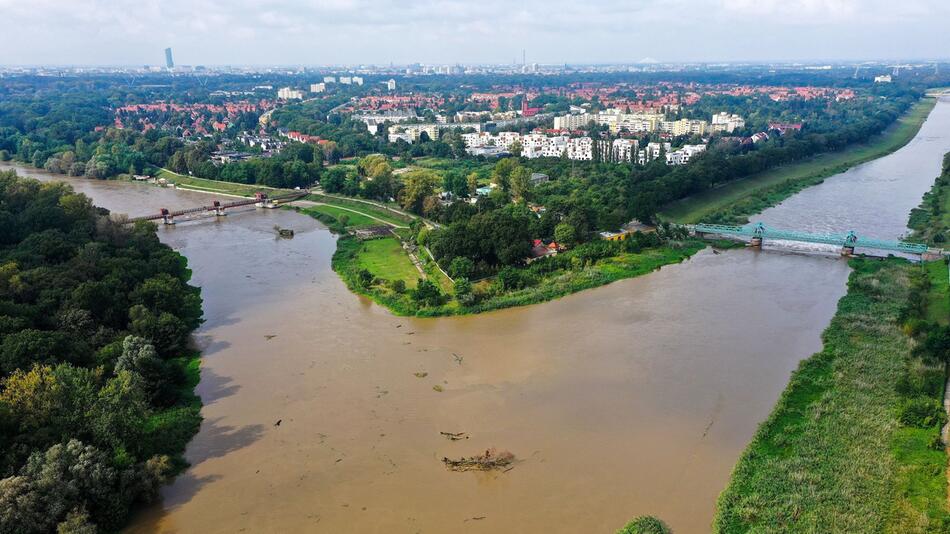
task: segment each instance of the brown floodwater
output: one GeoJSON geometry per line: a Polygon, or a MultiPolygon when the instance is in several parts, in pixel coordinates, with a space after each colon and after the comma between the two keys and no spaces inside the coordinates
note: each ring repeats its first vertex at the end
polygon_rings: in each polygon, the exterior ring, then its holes
{"type": "MultiPolygon", "coordinates": [[[[162,240],[186,255],[203,296],[206,321],[195,335],[204,355],[199,393],[204,401],[204,423],[185,453],[192,466],[163,491],[162,501],[139,514],[130,532],[612,532],[638,514],[661,516],[678,533],[708,532],[717,498],[743,448],[771,409],[798,362],[820,348],[820,337],[845,289],[848,265],[834,255],[738,250],[717,254],[706,251],[679,265],[544,304],[461,318],[419,319],[395,317],[382,308],[349,292],[329,267],[336,240],[319,222],[289,211],[248,209],[221,220],[201,220],[158,229],[162,240]],[[514,469],[504,473],[458,473],[445,470],[441,457],[474,455],[490,447],[509,450],[518,458],[514,469]],[[273,225],[295,228],[295,239],[274,238],[273,225]],[[466,432],[470,439],[449,442],[439,432],[466,432]]],[[[206,204],[210,196],[134,184],[70,179],[70,183],[110,210],[137,215],[168,207],[206,204]]],[[[913,184],[919,197],[928,181],[913,184]]],[[[946,122],[947,103],[937,107],[946,122]]]]}

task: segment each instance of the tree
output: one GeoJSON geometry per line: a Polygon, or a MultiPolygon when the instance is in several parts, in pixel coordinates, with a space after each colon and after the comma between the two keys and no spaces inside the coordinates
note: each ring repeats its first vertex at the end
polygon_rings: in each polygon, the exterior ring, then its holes
{"type": "Polygon", "coordinates": [[[474,300],[473,287],[470,281],[466,277],[456,278],[454,285],[454,293],[455,297],[462,305],[470,305],[474,300]]]}
{"type": "Polygon", "coordinates": [[[523,167],[519,166],[510,174],[510,188],[513,199],[518,202],[526,201],[530,188],[530,171],[523,167]]]}
{"type": "Polygon", "coordinates": [[[438,287],[432,282],[426,279],[420,278],[415,289],[411,293],[412,299],[418,304],[425,307],[430,306],[437,306],[442,304],[444,298],[438,287]]]}
{"type": "Polygon", "coordinates": [[[470,278],[474,272],[475,265],[471,259],[463,256],[458,256],[453,259],[449,265],[448,274],[453,278],[470,278]]]}
{"type": "Polygon", "coordinates": [[[467,176],[466,181],[467,190],[466,190],[468,197],[474,197],[476,194],[476,190],[478,186],[478,177],[477,173],[473,172],[467,176]]]}
{"type": "Polygon", "coordinates": [[[567,248],[573,248],[577,243],[577,232],[575,227],[568,223],[559,223],[554,230],[554,236],[555,240],[558,244],[567,248]]]}
{"type": "Polygon", "coordinates": [[[517,158],[521,156],[523,151],[523,144],[519,141],[515,141],[508,147],[508,151],[515,157],[517,158]]]}
{"type": "Polygon", "coordinates": [[[421,214],[423,211],[423,203],[426,198],[434,194],[436,185],[440,182],[440,178],[434,171],[428,170],[420,170],[406,173],[404,180],[405,184],[400,196],[400,202],[402,207],[407,210],[412,212],[421,214]]]}
{"type": "Polygon", "coordinates": [[[517,158],[503,158],[497,162],[493,168],[492,175],[492,182],[507,192],[510,186],[510,178],[512,174],[520,165],[517,158]]]}

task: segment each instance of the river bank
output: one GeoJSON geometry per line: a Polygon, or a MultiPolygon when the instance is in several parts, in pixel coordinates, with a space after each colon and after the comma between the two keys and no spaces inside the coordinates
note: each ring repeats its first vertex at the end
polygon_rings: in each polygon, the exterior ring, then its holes
{"type": "MultiPolygon", "coordinates": [[[[823,335],[824,349],[802,363],[776,406],[738,462],[728,487],[720,497],[714,528],[718,533],[763,532],[946,532],[950,527],[947,479],[947,451],[940,435],[947,418],[945,407],[946,365],[950,350],[945,333],[950,316],[950,293],[947,262],[941,260],[915,265],[901,259],[853,260],[847,295],[839,301],[837,314],[823,335]]],[[[912,238],[935,246],[943,242],[949,154],[943,158],[942,172],[918,209],[911,211],[912,238]]]]}
{"type": "Polygon", "coordinates": [[[888,155],[903,147],[915,137],[937,102],[937,98],[925,97],[882,134],[870,142],[851,146],[839,152],[821,154],[812,158],[727,183],[722,186],[674,203],[664,208],[659,215],[660,219],[683,224],[692,224],[700,222],[724,222],[728,223],[747,222],[747,217],[779,203],[804,189],[820,183],[830,176],[844,172],[856,166],[888,155]]]}
{"type": "MultiPolygon", "coordinates": [[[[717,533],[764,532],[944,532],[950,524],[947,508],[946,453],[937,445],[944,420],[942,406],[944,367],[929,357],[918,357],[913,349],[915,342],[907,335],[908,311],[928,300],[929,289],[920,294],[920,285],[931,287],[927,272],[903,259],[885,260],[852,260],[848,294],[839,301],[837,313],[823,335],[824,349],[801,363],[771,415],[763,424],[737,464],[730,483],[720,497],[714,527],[717,533]]],[[[934,275],[946,278],[946,268],[934,275]]]]}

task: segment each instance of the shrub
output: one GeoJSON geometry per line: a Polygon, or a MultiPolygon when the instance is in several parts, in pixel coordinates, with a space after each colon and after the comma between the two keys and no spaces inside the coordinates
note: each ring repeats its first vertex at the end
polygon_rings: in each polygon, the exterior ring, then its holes
{"type": "Polygon", "coordinates": [[[900,409],[899,419],[902,424],[909,427],[928,428],[941,425],[945,422],[946,415],[943,409],[942,403],[935,399],[924,397],[915,397],[904,402],[900,409]]]}
{"type": "Polygon", "coordinates": [[[671,530],[663,521],[651,516],[641,516],[634,519],[621,529],[617,531],[617,534],[672,534],[671,530]]]}

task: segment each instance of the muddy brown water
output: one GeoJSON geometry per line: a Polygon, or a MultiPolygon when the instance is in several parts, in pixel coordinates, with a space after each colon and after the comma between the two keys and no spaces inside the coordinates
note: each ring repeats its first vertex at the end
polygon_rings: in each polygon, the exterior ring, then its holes
{"type": "MultiPolygon", "coordinates": [[[[195,335],[204,355],[199,393],[204,401],[204,423],[185,453],[192,466],[163,491],[163,501],[139,513],[129,532],[612,532],[637,514],[663,517],[677,533],[709,532],[716,500],[743,448],[771,409],[799,360],[820,349],[820,337],[845,289],[848,265],[833,255],[737,250],[716,254],[706,251],[679,265],[544,304],[461,318],[405,319],[349,292],[329,267],[335,238],[316,220],[287,211],[246,209],[221,220],[192,221],[158,231],[161,239],[187,256],[203,295],[206,322],[195,335]],[[507,473],[455,473],[442,467],[441,457],[477,454],[490,447],[510,450],[519,460],[507,473]],[[273,225],[296,229],[294,239],[276,239],[273,225]],[[466,432],[470,439],[449,442],[439,432],[466,432]]],[[[136,184],[69,179],[73,186],[111,210],[139,216],[161,208],[207,204],[210,196],[136,184]]],[[[888,158],[900,158],[923,143],[928,151],[910,153],[911,160],[932,160],[925,169],[896,164],[894,172],[927,172],[926,177],[906,178],[917,199],[936,175],[941,154],[950,147],[948,104],[941,103],[912,144],[888,158]]],[[[902,230],[907,211],[881,214],[902,230]]],[[[778,209],[766,213],[768,222],[796,221],[778,209]]],[[[862,191],[863,199],[877,198],[878,183],[871,180],[862,191]]],[[[837,202],[837,196],[815,194],[814,202],[837,202]]],[[[19,170],[42,179],[63,179],[39,172],[19,170]]],[[[832,187],[838,176],[809,191],[832,187]]]]}

